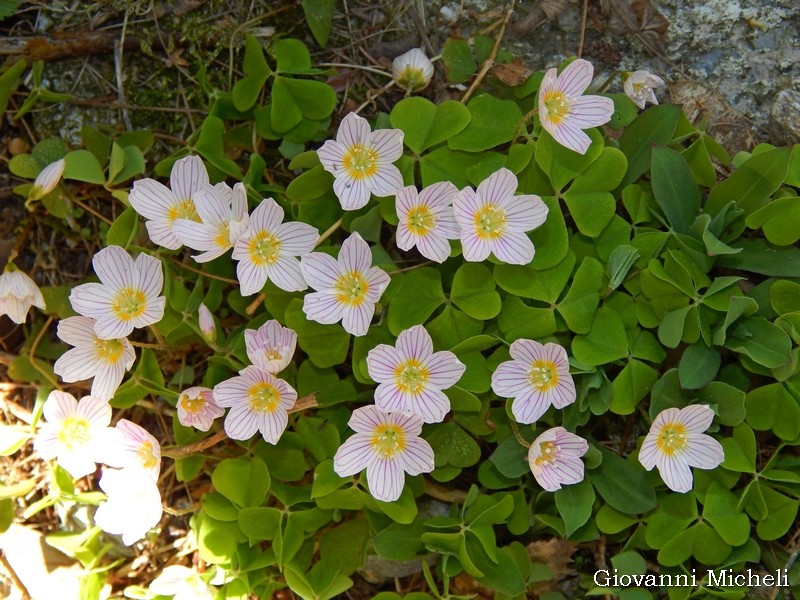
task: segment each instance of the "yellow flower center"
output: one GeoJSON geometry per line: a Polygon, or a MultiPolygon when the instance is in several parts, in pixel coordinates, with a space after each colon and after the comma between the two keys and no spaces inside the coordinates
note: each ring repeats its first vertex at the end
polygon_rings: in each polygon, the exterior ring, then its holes
{"type": "Polygon", "coordinates": [[[154,447],[151,441],[144,441],[141,445],[137,452],[138,457],[142,466],[146,469],[149,470],[157,468],[159,464],[159,460],[154,453],[154,447]]]}
{"type": "Polygon", "coordinates": [[[130,287],[126,287],[118,291],[112,303],[112,309],[118,318],[124,321],[128,321],[140,317],[145,311],[147,307],[147,298],[142,290],[130,287]]]}
{"type": "Polygon", "coordinates": [[[175,220],[180,218],[187,219],[197,222],[201,222],[196,210],[196,206],[191,198],[187,198],[179,201],[170,207],[167,213],[167,220],[171,225],[175,220]]]}
{"type": "Polygon", "coordinates": [[[189,396],[185,394],[181,396],[180,401],[181,407],[186,411],[192,414],[200,413],[206,403],[205,399],[203,398],[201,394],[194,398],[189,397],[189,396]]]}
{"type": "Polygon", "coordinates": [[[687,444],[686,428],[682,423],[676,422],[663,425],[657,439],[657,446],[662,453],[670,456],[683,450],[687,444]]]}
{"type": "Polygon", "coordinates": [[[560,124],[563,120],[569,116],[570,110],[570,106],[567,97],[563,92],[557,91],[550,91],[545,94],[542,101],[544,103],[549,119],[556,125],[560,124]]]}
{"type": "Polygon", "coordinates": [[[506,212],[502,209],[492,204],[487,204],[477,211],[474,218],[475,227],[478,237],[482,239],[497,239],[503,235],[507,222],[506,212]]]}
{"type": "Polygon", "coordinates": [[[249,405],[252,411],[260,413],[272,413],[278,408],[281,398],[280,391],[272,384],[265,382],[258,382],[251,386],[248,392],[249,405]]]}
{"type": "Polygon", "coordinates": [[[369,289],[369,285],[364,277],[358,271],[354,271],[339,276],[334,285],[337,297],[340,303],[346,304],[352,306],[360,306],[363,302],[369,289]]]}
{"type": "Polygon", "coordinates": [[[73,449],[87,444],[90,440],[90,426],[88,421],[82,418],[74,417],[68,417],[62,421],[58,436],[59,441],[68,449],[73,449]]]}
{"type": "Polygon", "coordinates": [[[402,452],[405,448],[405,434],[403,430],[388,424],[383,424],[376,429],[371,442],[373,446],[382,458],[390,458],[398,452],[402,452]]]}
{"type": "Polygon", "coordinates": [[[423,70],[420,68],[409,65],[408,64],[400,73],[396,81],[401,88],[414,90],[424,88],[426,84],[425,76],[423,70]]]}
{"type": "Polygon", "coordinates": [[[366,148],[359,144],[355,144],[348,150],[343,159],[343,165],[344,169],[349,176],[355,179],[360,179],[374,175],[378,169],[378,153],[372,148],[366,148]]]}
{"type": "Polygon", "coordinates": [[[414,394],[421,392],[424,388],[430,374],[428,369],[422,363],[416,359],[412,358],[398,365],[395,371],[398,386],[402,391],[414,394]]]}
{"type": "Polygon", "coordinates": [[[540,443],[540,452],[535,461],[536,466],[549,465],[555,461],[558,448],[554,441],[545,441],[540,443]]]}
{"type": "Polygon", "coordinates": [[[436,226],[436,216],[427,206],[421,205],[411,209],[408,214],[407,219],[407,226],[410,231],[416,235],[425,236],[436,226]]]}
{"type": "Polygon", "coordinates": [[[230,239],[230,223],[227,221],[223,221],[218,227],[217,234],[214,239],[214,243],[221,248],[228,248],[231,246],[230,239]]]}
{"type": "Polygon", "coordinates": [[[249,252],[252,262],[258,266],[272,265],[277,261],[280,255],[281,243],[277,237],[265,231],[261,231],[252,238],[249,243],[249,252]]]}
{"type": "Polygon", "coordinates": [[[532,362],[531,367],[528,373],[529,384],[540,391],[547,391],[557,386],[559,382],[559,378],[556,364],[548,360],[539,360],[532,362]]]}
{"type": "Polygon", "coordinates": [[[113,364],[117,363],[122,358],[124,351],[124,346],[121,340],[117,339],[109,340],[104,340],[96,339],[95,341],[96,355],[99,360],[106,363],[113,364]]]}

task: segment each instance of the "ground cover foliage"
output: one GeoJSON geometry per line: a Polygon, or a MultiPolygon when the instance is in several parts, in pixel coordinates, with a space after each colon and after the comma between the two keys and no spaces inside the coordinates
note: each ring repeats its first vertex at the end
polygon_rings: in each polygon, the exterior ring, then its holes
{"type": "MultiPolygon", "coordinates": [[[[542,71],[518,80],[488,76],[465,102],[405,94],[384,111],[365,112],[372,130],[402,130],[402,156],[395,162],[405,184],[421,190],[440,182],[475,188],[503,168],[517,177],[517,194],[538,196],[548,209],[545,222],[528,234],[536,253],[527,264],[506,264],[495,257],[469,263],[458,240],[442,264],[398,247],[395,196],[373,197],[360,209],[345,211],[316,149],[335,135],[347,111],[339,111],[333,71],[314,65],[306,39],[247,37],[239,57],[241,72],[229,89],[198,73],[207,106],[194,133],[167,158],[152,160],[153,132],[84,126],[79,145],[50,137],[8,163],[29,210],[109,246],[158,258],[163,268],[166,308],[159,322],[132,337],[137,360],[110,401],[116,420],[123,415],[159,438],[164,458],[158,485],[167,512],[136,549],[145,557],[171,529],[185,530],[183,556],[159,556],[151,580],[168,564],[192,565],[219,598],[267,598],[287,588],[302,598],[329,599],[349,592],[397,599],[391,577],[407,598],[569,596],[616,594],[622,598],[748,597],[746,587],[712,585],[705,570],[784,570],[795,592],[800,584],[796,518],[800,497],[800,360],[800,201],[800,150],[763,144],[732,156],[673,104],[639,110],[616,82],[603,92],[615,110],[606,126],[586,129],[592,143],[582,155],[559,144],[536,119],[542,71]],[[241,296],[235,262],[227,255],[198,265],[188,249],[168,250],[151,243],[145,223],[128,200],[134,180],[168,177],[179,159],[200,156],[212,182],[243,183],[250,210],[272,197],[290,221],[304,222],[323,234],[317,251],[336,257],[354,233],[369,244],[371,262],[391,277],[365,334],[352,336],[339,322],[324,324],[308,318],[303,292],[285,291],[269,281],[259,295],[241,296]],[[376,501],[364,473],[340,478],[333,459],[350,434],[352,411],[374,403],[377,388],[367,358],[380,344],[394,346],[403,332],[422,324],[437,351],[450,351],[466,369],[456,384],[445,391],[451,410],[442,422],[425,422],[421,435],[434,452],[434,469],[408,478],[397,501],[376,501]],[[216,387],[250,363],[244,333],[272,320],[297,332],[297,351],[279,375],[300,397],[279,440],[229,440],[220,420],[208,434],[180,424],[176,407],[181,392],[192,386],[216,387]],[[517,339],[559,344],[568,354],[576,400],[527,424],[516,421],[510,400],[495,393],[492,379],[517,339]],[[714,410],[708,433],[722,445],[725,460],[716,469],[694,470],[689,492],[671,491],[657,469],[646,471],[638,459],[646,435],[662,411],[698,405],[714,410]],[[527,459],[530,444],[548,429],[560,426],[588,440],[583,479],[553,492],[542,489],[527,459]],[[591,577],[599,568],[627,575],[697,573],[698,587],[600,588],[591,577]],[[113,218],[89,230],[83,200],[95,193],[114,206],[113,218]],[[43,167],[64,158],[63,180],[48,194],[30,192],[43,167]],[[201,303],[215,316],[215,334],[200,325],[201,303]]],[[[10,379],[39,386],[30,426],[6,429],[4,454],[12,455],[34,438],[44,402],[54,388],[86,396],[88,388],[60,382],[52,365],[68,348],[55,335],[56,322],[75,315],[69,299],[73,286],[43,286],[49,318],[31,316],[26,343],[7,368],[10,379]]],[[[101,471],[78,481],[53,461],[37,479],[4,482],[1,504],[4,524],[103,503],[101,471]]],[[[65,519],[48,540],[85,566],[84,598],[95,598],[126,556],[121,545],[88,520],[65,519]]],[[[486,59],[510,60],[488,37],[471,45],[455,38],[446,42],[438,76],[454,83],[470,80],[486,59]]],[[[42,84],[43,65],[20,62],[0,73],[0,98],[5,106],[14,90],[27,91],[15,119],[38,104],[62,100],[42,84]]],[[[306,16],[317,43],[326,43],[327,2],[305,2],[306,16]]],[[[146,581],[113,581],[129,597],[158,598],[146,581]]],[[[774,590],[774,597],[788,597],[789,587],[774,590]]]]}

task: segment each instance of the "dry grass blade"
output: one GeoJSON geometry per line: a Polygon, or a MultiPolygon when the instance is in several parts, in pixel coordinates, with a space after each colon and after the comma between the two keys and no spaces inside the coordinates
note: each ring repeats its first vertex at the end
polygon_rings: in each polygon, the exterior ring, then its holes
{"type": "Polygon", "coordinates": [[[568,0],[542,0],[522,19],[511,27],[517,33],[522,34],[529,33],[534,30],[546,20],[553,20],[561,14],[568,6],[568,0]]]}

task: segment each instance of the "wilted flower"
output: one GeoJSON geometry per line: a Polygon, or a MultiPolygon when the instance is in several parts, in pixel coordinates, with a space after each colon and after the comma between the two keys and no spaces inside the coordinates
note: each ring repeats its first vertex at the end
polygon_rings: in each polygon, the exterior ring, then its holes
{"type": "Polygon", "coordinates": [[[321,251],[304,256],[301,261],[301,269],[306,280],[310,286],[318,291],[307,294],[304,298],[303,310],[308,319],[325,324],[331,324],[342,320],[342,325],[347,332],[360,337],[366,334],[375,311],[375,305],[390,282],[390,276],[378,267],[370,267],[372,258],[369,246],[358,233],[353,233],[343,243],[337,260],[321,251]]]}
{"type": "Polygon", "coordinates": [[[288,424],[288,410],[292,408],[297,398],[297,393],[286,382],[255,366],[247,366],[237,376],[217,384],[213,390],[214,399],[219,406],[230,408],[224,423],[224,429],[229,437],[236,440],[245,440],[253,436],[256,431],[260,431],[264,439],[271,444],[276,444],[288,424]]]}
{"type": "Polygon", "coordinates": [[[450,255],[451,248],[448,240],[460,238],[460,229],[453,212],[452,202],[459,190],[450,182],[437,182],[418,192],[415,186],[408,186],[397,192],[395,203],[399,220],[396,237],[398,247],[403,250],[409,250],[416,246],[420,253],[428,259],[443,263],[450,255]]]}
{"type": "Polygon", "coordinates": [[[283,370],[289,363],[294,355],[297,339],[297,333],[291,329],[281,326],[277,320],[269,320],[257,330],[245,329],[244,336],[248,357],[253,365],[269,373],[276,374],[283,370]]]}
{"type": "Polygon", "coordinates": [[[518,183],[516,176],[509,169],[501,168],[479,184],[476,191],[468,186],[457,194],[453,203],[455,216],[461,228],[460,234],[464,259],[471,262],[483,261],[492,253],[499,259],[510,264],[529,264],[533,258],[535,250],[532,242],[525,233],[544,224],[549,210],[538,195],[515,195],[518,183]]]}
{"type": "Polygon", "coordinates": [[[413,91],[417,91],[426,87],[432,78],[434,71],[433,63],[430,60],[420,48],[415,48],[397,57],[393,60],[392,71],[394,81],[402,88],[413,91]]]}
{"type": "Polygon", "coordinates": [[[683,493],[692,489],[693,478],[690,466],[707,470],[716,468],[724,461],[724,451],[720,443],[710,436],[703,433],[710,425],[715,413],[710,407],[703,405],[691,405],[682,409],[668,408],[657,415],[641,447],[638,457],[641,464],[649,471],[657,467],[662,478],[671,490],[683,493]]]}
{"type": "Polygon", "coordinates": [[[208,431],[214,420],[224,414],[224,409],[217,405],[214,399],[212,389],[204,387],[194,386],[182,391],[177,402],[177,413],[180,424],[186,427],[193,427],[201,431],[208,431]]]}
{"type": "Polygon", "coordinates": [[[558,143],[580,154],[585,154],[591,143],[590,137],[582,130],[607,123],[614,112],[613,100],[595,95],[582,95],[592,81],[594,67],[587,61],[580,58],[570,63],[559,76],[555,67],[547,71],[540,86],[538,105],[540,120],[544,129],[548,131],[558,143]]]}
{"type": "Polygon", "coordinates": [[[165,306],[165,297],[159,296],[163,287],[163,272],[161,262],[156,258],[143,253],[139,254],[135,260],[121,247],[112,245],[100,250],[94,257],[92,263],[101,283],[86,283],[72,289],[70,296],[72,307],[81,315],[95,319],[95,332],[100,339],[109,340],[124,338],[131,334],[134,328],[140,328],[159,322],[163,317],[165,306]]]}
{"type": "Polygon", "coordinates": [[[215,598],[216,592],[195,570],[179,565],[171,565],[164,568],[159,576],[150,583],[149,590],[153,593],[165,596],[174,596],[173,600],[211,600],[215,598]]]}
{"type": "Polygon", "coordinates": [[[95,472],[97,462],[103,462],[102,458],[105,450],[115,439],[112,428],[108,427],[111,419],[111,408],[107,402],[91,396],[87,396],[78,401],[70,394],[57,390],[51,392],[43,406],[43,414],[46,421],[41,427],[34,442],[34,448],[45,460],[56,458],[59,464],[76,478],[95,472]]]}
{"type": "Polygon", "coordinates": [[[451,351],[434,352],[431,337],[421,324],[400,332],[395,346],[381,344],[369,351],[367,358],[368,371],[371,378],[380,384],[375,393],[375,405],[383,411],[403,411],[420,415],[426,423],[441,422],[450,409],[449,398],[441,391],[456,384],[463,374],[466,368],[451,351]]]}
{"type": "Polygon", "coordinates": [[[215,343],[216,339],[216,324],[213,315],[203,302],[198,306],[198,321],[200,330],[204,338],[210,343],[215,343]]]}
{"type": "Polygon", "coordinates": [[[371,405],[354,410],[348,424],[356,433],[344,442],[334,456],[334,469],[340,477],[349,477],[365,469],[370,492],[376,499],[386,502],[396,501],[400,496],[404,486],[404,472],[415,475],[432,471],[434,467],[434,453],[429,443],[419,437],[424,420],[418,415],[399,412],[388,414],[371,405]]]}
{"type": "Polygon", "coordinates": [[[35,282],[25,273],[16,269],[13,263],[9,263],[5,271],[0,276],[0,315],[7,314],[11,320],[18,324],[25,323],[30,306],[35,306],[42,310],[46,309],[45,302],[41,292],[35,282]]]}
{"type": "Polygon", "coordinates": [[[156,438],[140,426],[126,419],[120,419],[115,426],[117,438],[113,446],[104,449],[102,462],[110,466],[130,470],[140,470],[148,474],[153,481],[157,481],[160,473],[161,463],[161,452],[160,445],[156,438]]]}
{"type": "Polygon", "coordinates": [[[113,534],[121,534],[123,543],[129,546],[144,537],[148,531],[157,525],[163,513],[161,495],[156,481],[144,469],[133,467],[121,469],[105,469],[99,483],[100,487],[107,496],[107,500],[99,505],[94,517],[95,523],[104,531],[113,534]]]}
{"type": "Polygon", "coordinates": [[[327,140],[317,152],[324,169],[333,174],[335,178],[333,189],[344,210],[356,210],[366,205],[372,192],[377,196],[392,196],[404,185],[399,169],[392,164],[402,156],[403,131],[396,129],[382,129],[371,132],[367,120],[353,113],[349,113],[342,121],[335,140],[327,140]]]}
{"type": "Polygon", "coordinates": [[[198,222],[200,221],[195,203],[195,195],[209,183],[208,174],[200,156],[188,156],[175,162],[170,173],[170,189],[153,179],[144,179],[136,181],[128,197],[129,202],[136,212],[147,219],[146,225],[150,238],[154,243],[169,249],[178,249],[184,244],[173,230],[177,219],[187,219],[198,222]]]}
{"type": "Polygon", "coordinates": [[[196,211],[201,221],[184,218],[178,218],[174,221],[173,232],[187,247],[204,252],[192,257],[199,263],[208,262],[220,256],[233,247],[246,228],[248,220],[246,191],[242,183],[235,184],[232,190],[224,183],[214,186],[206,184],[193,195],[196,211]]]}
{"type": "Polygon", "coordinates": [[[319,237],[317,229],[307,224],[299,222],[282,223],[285,211],[271,198],[266,198],[254,209],[247,227],[236,243],[232,255],[233,259],[238,260],[237,277],[240,283],[240,292],[242,296],[248,296],[260,291],[269,279],[279,288],[286,291],[301,291],[306,289],[307,285],[301,273],[297,257],[310,253],[319,237]]]}
{"type": "Polygon", "coordinates": [[[644,109],[647,102],[657,105],[658,101],[654,92],[654,88],[663,86],[665,83],[663,79],[644,70],[638,70],[628,74],[624,79],[623,88],[625,93],[640,109],[644,109]]]}
{"type": "Polygon", "coordinates": [[[29,192],[29,200],[36,200],[40,199],[55,189],[61,178],[65,167],[65,159],[61,159],[47,165],[37,176],[29,192]]]}
{"type": "Polygon", "coordinates": [[[565,349],[558,344],[550,343],[543,345],[533,340],[519,339],[511,344],[509,351],[513,360],[501,363],[492,375],[492,389],[499,397],[514,398],[511,409],[515,419],[520,423],[527,424],[533,423],[542,416],[551,405],[561,409],[574,402],[576,398],[575,386],[569,371],[569,365],[565,349]]]}
{"type": "Polygon", "coordinates": [[[127,338],[105,340],[98,337],[94,330],[95,320],[87,317],[75,316],[61,320],[58,325],[57,334],[60,339],[74,347],[63,354],[56,362],[53,368],[55,373],[64,381],[70,383],[94,378],[91,390],[91,395],[107,402],[113,397],[123,378],[126,371],[130,370],[136,358],[134,350],[127,338]]]}
{"type": "Polygon", "coordinates": [[[528,463],[536,480],[542,488],[548,491],[556,491],[564,485],[579,483],[584,477],[584,465],[580,458],[588,451],[588,441],[568,431],[562,427],[556,427],[547,430],[535,439],[531,445],[528,454],[528,463]]]}

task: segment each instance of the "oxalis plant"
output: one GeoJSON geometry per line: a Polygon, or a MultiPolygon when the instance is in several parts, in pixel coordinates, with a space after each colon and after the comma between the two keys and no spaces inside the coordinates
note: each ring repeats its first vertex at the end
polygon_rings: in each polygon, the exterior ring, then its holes
{"type": "MultiPolygon", "coordinates": [[[[51,543],[81,560],[87,569],[85,596],[96,598],[121,544],[152,548],[173,524],[190,524],[181,554],[148,587],[128,586],[132,598],[267,598],[286,586],[303,599],[327,599],[346,593],[359,569],[374,578],[424,574],[396,584],[415,600],[493,593],[499,598],[617,595],[622,598],[748,597],[758,585],[783,598],[798,584],[796,523],[800,478],[796,447],[800,440],[800,250],[800,150],[763,144],[732,157],[675,105],[652,105],[660,78],[641,72],[627,74],[592,93],[593,65],[575,58],[513,86],[490,79],[467,100],[435,103],[414,94],[426,86],[435,69],[419,49],[396,59],[393,79],[407,94],[385,115],[333,114],[337,98],[299,40],[278,40],[267,58],[257,40],[248,37],[241,78],[229,93],[208,87],[209,113],[192,139],[145,177],[150,134],[138,131],[113,138],[87,126],[80,150],[49,139],[11,160],[11,172],[36,181],[17,187],[33,211],[47,210],[72,225],[81,215],[76,189],[101,188],[121,203],[92,261],[94,277],[72,288],[43,288],[9,265],[1,283],[5,310],[20,321],[33,303],[53,316],[29,335],[28,351],[11,364],[10,376],[41,385],[31,425],[5,451],[10,454],[31,438],[38,457],[53,460],[49,489],[21,515],[28,518],[46,507],[97,506],[72,532],[50,536],[51,543]],[[277,174],[266,160],[266,147],[291,161],[277,174]],[[743,573],[762,577],[761,584],[734,578],[743,573]],[[48,329],[57,316],[57,344],[48,329]]],[[[5,504],[33,489],[24,482],[6,489],[5,504]]]]}

